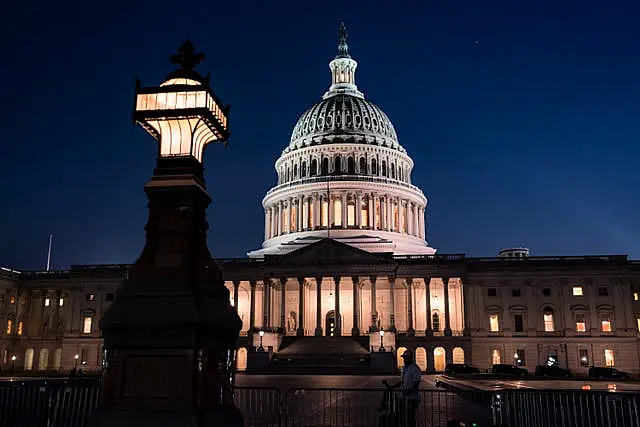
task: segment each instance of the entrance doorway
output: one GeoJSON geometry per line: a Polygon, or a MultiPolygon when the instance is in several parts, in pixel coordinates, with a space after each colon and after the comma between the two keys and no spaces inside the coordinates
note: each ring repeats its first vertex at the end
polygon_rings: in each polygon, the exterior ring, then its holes
{"type": "Polygon", "coordinates": [[[341,315],[336,318],[336,314],[334,310],[332,310],[327,313],[325,322],[325,326],[326,336],[336,336],[336,330],[339,323],[341,326],[341,315]]]}

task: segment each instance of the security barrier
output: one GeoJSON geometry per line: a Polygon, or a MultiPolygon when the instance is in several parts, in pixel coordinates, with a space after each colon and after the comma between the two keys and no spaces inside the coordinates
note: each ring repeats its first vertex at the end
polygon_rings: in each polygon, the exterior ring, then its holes
{"type": "Polygon", "coordinates": [[[493,409],[495,424],[499,426],[528,427],[537,427],[541,426],[556,427],[574,426],[587,427],[640,427],[640,413],[638,412],[640,403],[640,393],[624,393],[603,391],[566,390],[554,391],[531,390],[523,391],[517,391],[499,392],[493,395],[493,409]]]}
{"type": "MultiPolygon", "coordinates": [[[[451,420],[461,420],[466,426],[489,427],[567,427],[574,426],[597,427],[640,427],[640,393],[631,393],[611,391],[561,390],[546,391],[510,390],[497,392],[428,390],[421,391],[419,403],[412,405],[398,392],[392,392],[382,389],[337,389],[331,388],[291,389],[284,391],[273,388],[235,387],[233,399],[244,416],[246,426],[265,427],[399,427],[446,427],[451,420]]],[[[0,427],[87,427],[99,404],[100,386],[97,381],[57,381],[0,382],[0,427]]]]}

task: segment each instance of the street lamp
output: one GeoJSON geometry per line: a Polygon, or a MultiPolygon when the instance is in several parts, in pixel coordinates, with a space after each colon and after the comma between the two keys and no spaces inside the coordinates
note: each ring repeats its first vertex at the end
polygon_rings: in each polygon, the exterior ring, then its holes
{"type": "Polygon", "coordinates": [[[260,344],[258,348],[258,351],[262,352],[264,351],[263,344],[264,331],[262,330],[260,331],[259,332],[260,340],[260,344]]]}
{"type": "Polygon", "coordinates": [[[514,358],[516,362],[517,367],[518,366],[520,365],[520,361],[518,352],[517,352],[515,353],[514,354],[514,358]]]}
{"type": "Polygon", "coordinates": [[[79,356],[80,355],[76,354],[74,356],[75,362],[74,369],[77,369],[77,367],[79,356]]]}
{"type": "Polygon", "coordinates": [[[379,351],[382,352],[386,351],[383,344],[383,339],[385,331],[382,328],[380,331],[380,346],[379,351]]]}
{"type": "Polygon", "coordinates": [[[12,370],[14,374],[15,372],[15,362],[17,358],[16,355],[12,355],[11,359],[12,363],[12,370]]]}

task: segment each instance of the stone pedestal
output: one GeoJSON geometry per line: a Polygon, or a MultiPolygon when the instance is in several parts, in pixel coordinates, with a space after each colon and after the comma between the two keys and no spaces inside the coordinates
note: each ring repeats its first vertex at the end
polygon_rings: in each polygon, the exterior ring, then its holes
{"type": "Polygon", "coordinates": [[[237,312],[231,305],[229,292],[225,286],[221,268],[213,260],[208,249],[206,239],[208,229],[206,210],[211,201],[204,182],[201,152],[214,135],[224,136],[228,134],[219,121],[220,117],[207,108],[191,108],[181,112],[180,103],[146,101],[156,96],[166,99],[189,90],[209,93],[210,99],[216,99],[206,80],[192,69],[203,55],[194,53],[192,43],[186,42],[172,60],[183,68],[170,73],[162,87],[144,88],[137,84],[134,120],[158,140],[160,145],[156,168],[145,189],[149,202],[149,217],[145,228],[146,241],[140,257],[130,268],[128,277],[119,288],[115,300],[100,321],[105,353],[104,360],[102,401],[93,423],[94,427],[137,427],[182,426],[205,427],[219,425],[234,427],[243,426],[242,416],[234,405],[233,394],[236,344],[242,324],[237,312]],[[185,134],[191,127],[184,122],[185,118],[206,124],[193,135],[185,134]],[[171,126],[182,129],[182,133],[171,132],[171,126]],[[190,81],[190,87],[175,82],[190,81]],[[158,120],[163,121],[166,126],[159,125],[158,120]],[[175,153],[176,146],[182,151],[175,153]]]}
{"type": "Polygon", "coordinates": [[[396,366],[395,353],[391,352],[372,352],[370,359],[371,369],[379,374],[386,375],[392,375],[396,373],[396,366]]]}
{"type": "Polygon", "coordinates": [[[263,371],[267,367],[271,360],[273,354],[266,351],[263,352],[257,351],[255,352],[249,352],[247,355],[247,367],[246,369],[247,373],[258,373],[263,371]]]}

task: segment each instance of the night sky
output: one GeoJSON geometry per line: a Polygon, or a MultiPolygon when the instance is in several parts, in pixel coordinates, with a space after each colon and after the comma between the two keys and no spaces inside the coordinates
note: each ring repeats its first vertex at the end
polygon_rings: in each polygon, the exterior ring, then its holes
{"type": "Polygon", "coordinates": [[[205,154],[206,179],[211,196],[209,245],[215,257],[239,257],[261,245],[265,230],[261,198],[276,181],[273,163],[286,145],[298,117],[326,91],[330,83],[328,63],[336,54],[338,24],[343,19],[348,26],[350,54],[358,61],[357,84],[366,97],[381,107],[393,121],[401,143],[416,162],[412,178],[429,199],[427,229],[429,243],[441,252],[493,257],[501,247],[525,245],[536,255],[628,254],[640,259],[640,226],[638,184],[640,129],[640,3],[636,1],[539,1],[487,0],[410,2],[368,1],[355,2],[213,1],[111,1],[99,9],[90,2],[9,2],[3,6],[0,52],[0,113],[2,160],[0,171],[0,265],[21,269],[43,269],[49,233],[54,233],[52,268],[63,268],[76,263],[132,263],[142,250],[147,210],[143,187],[155,165],[156,141],[131,123],[135,75],[146,85],[157,85],[174,67],[167,59],[188,36],[207,57],[198,70],[212,73],[212,86],[224,102],[232,105],[230,146],[210,145],[205,154]]]}

